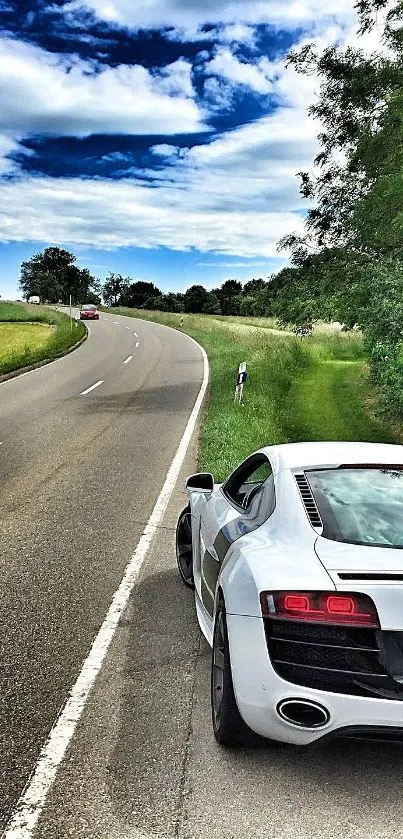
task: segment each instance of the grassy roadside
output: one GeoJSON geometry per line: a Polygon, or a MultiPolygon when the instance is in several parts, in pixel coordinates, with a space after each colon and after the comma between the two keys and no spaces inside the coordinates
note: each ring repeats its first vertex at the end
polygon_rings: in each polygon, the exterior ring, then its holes
{"type": "Polygon", "coordinates": [[[18,303],[9,303],[0,301],[0,376],[41,362],[45,360],[52,360],[64,354],[85,335],[85,326],[81,323],[71,329],[70,318],[63,313],[42,307],[18,303]]]}
{"type": "Polygon", "coordinates": [[[192,336],[206,349],[211,369],[210,402],[204,418],[200,443],[199,466],[213,472],[217,480],[221,480],[250,452],[264,445],[291,441],[314,440],[353,440],[397,442],[392,429],[374,418],[367,407],[372,395],[360,334],[320,332],[302,340],[290,334],[271,331],[271,323],[260,329],[234,319],[225,320],[214,316],[184,315],[182,324],[180,315],[140,310],[113,309],[118,313],[161,323],[181,330],[192,336]],[[248,380],[245,387],[244,404],[238,407],[233,404],[234,389],[238,364],[246,360],[248,367],[248,380]]]}

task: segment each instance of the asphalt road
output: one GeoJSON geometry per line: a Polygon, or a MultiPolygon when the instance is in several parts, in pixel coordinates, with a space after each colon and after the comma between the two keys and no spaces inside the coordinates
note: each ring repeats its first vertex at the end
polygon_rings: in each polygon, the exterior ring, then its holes
{"type": "Polygon", "coordinates": [[[193,407],[204,372],[200,350],[185,336],[157,325],[109,315],[90,325],[91,336],[77,351],[51,365],[0,385],[0,479],[1,485],[0,542],[0,828],[4,826],[38,758],[39,752],[76,678],[155,503],[193,407]]]}
{"type": "MultiPolygon", "coordinates": [[[[403,839],[402,747],[337,741],[321,749],[306,750],[281,745],[253,750],[222,750],[216,745],[211,731],[209,701],[210,651],[198,631],[192,593],[183,587],[174,565],[174,531],[178,512],[186,501],[182,480],[194,467],[197,443],[194,439],[163,520],[39,820],[32,839],[290,839],[403,839]]],[[[16,528],[10,513],[8,538],[12,552],[2,573],[15,616],[6,625],[9,655],[24,655],[23,660],[2,683],[0,697],[11,684],[15,699],[6,700],[13,731],[6,729],[5,772],[19,784],[24,773],[18,769],[30,747],[25,773],[58,709],[108,605],[108,599],[127,560],[163,480],[200,383],[201,367],[196,350],[181,337],[138,323],[139,342],[164,349],[159,361],[136,391],[132,379],[120,381],[119,364],[109,375],[111,394],[101,385],[82,402],[77,395],[91,377],[86,376],[66,399],[61,395],[58,412],[50,423],[49,437],[61,435],[59,418],[77,410],[72,455],[59,463],[58,457],[68,445],[68,433],[54,450],[55,474],[23,493],[24,457],[10,471],[8,483],[14,494],[22,487],[16,528]],[[87,422],[91,425],[92,444],[80,443],[87,422]],[[95,455],[82,465],[89,448],[95,455]],[[178,397],[170,402],[171,387],[178,397]]],[[[121,340],[108,322],[112,342],[121,340]]],[[[103,378],[99,367],[91,379],[103,378]]],[[[40,459],[46,462],[46,443],[40,459]]],[[[106,338],[103,331],[99,353],[106,338]]]]}

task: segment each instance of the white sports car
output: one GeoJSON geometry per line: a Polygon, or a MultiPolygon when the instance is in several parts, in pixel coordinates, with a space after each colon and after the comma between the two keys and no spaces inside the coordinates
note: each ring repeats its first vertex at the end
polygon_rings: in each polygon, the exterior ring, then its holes
{"type": "Polygon", "coordinates": [[[216,741],[225,746],[248,744],[257,736],[302,745],[330,736],[358,736],[403,739],[403,552],[403,446],[362,443],[298,443],[262,448],[239,466],[223,485],[216,485],[211,474],[193,475],[186,484],[190,502],[179,518],[177,529],[177,559],[184,584],[195,589],[197,616],[204,635],[212,648],[211,696],[213,725],[216,741]]]}

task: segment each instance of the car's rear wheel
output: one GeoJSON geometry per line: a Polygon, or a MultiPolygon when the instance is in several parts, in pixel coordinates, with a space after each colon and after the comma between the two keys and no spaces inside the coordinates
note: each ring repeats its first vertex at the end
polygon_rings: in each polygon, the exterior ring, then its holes
{"type": "Polygon", "coordinates": [[[212,721],[215,738],[220,745],[227,747],[233,747],[249,745],[256,745],[261,740],[246,724],[240,715],[236,701],[233,685],[227,627],[226,614],[224,601],[221,599],[217,607],[214,629],[212,657],[211,680],[211,695],[212,721]]]}
{"type": "Polygon", "coordinates": [[[192,532],[191,521],[191,512],[188,505],[182,512],[179,518],[176,531],[176,552],[178,569],[184,584],[189,588],[194,589],[193,563],[192,532]]]}

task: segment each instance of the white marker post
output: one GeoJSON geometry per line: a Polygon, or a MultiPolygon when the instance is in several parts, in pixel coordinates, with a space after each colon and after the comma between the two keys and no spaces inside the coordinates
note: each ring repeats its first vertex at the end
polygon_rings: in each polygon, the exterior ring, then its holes
{"type": "Polygon", "coordinates": [[[70,316],[70,331],[72,331],[72,298],[70,294],[69,300],[70,316]]]}
{"type": "Polygon", "coordinates": [[[236,387],[235,392],[234,404],[242,404],[243,391],[244,383],[246,382],[247,378],[246,366],[246,362],[244,362],[239,365],[239,367],[236,387]]]}

